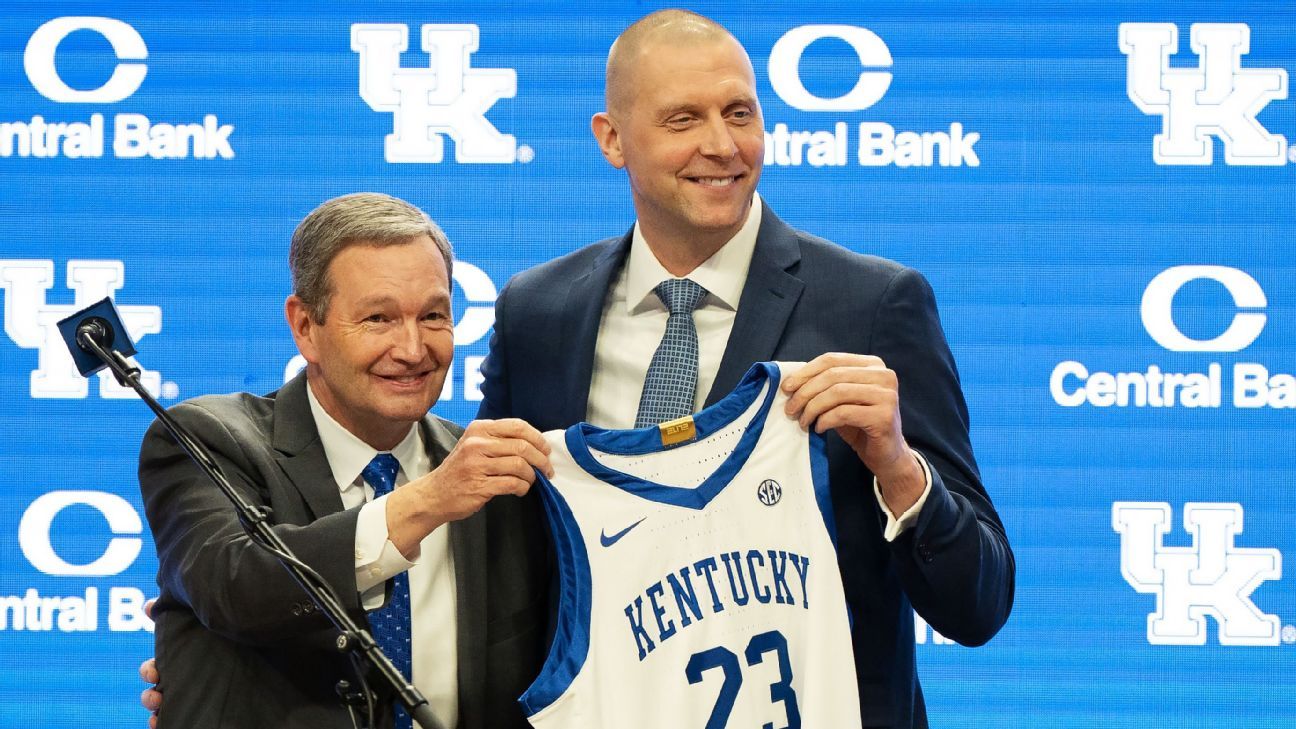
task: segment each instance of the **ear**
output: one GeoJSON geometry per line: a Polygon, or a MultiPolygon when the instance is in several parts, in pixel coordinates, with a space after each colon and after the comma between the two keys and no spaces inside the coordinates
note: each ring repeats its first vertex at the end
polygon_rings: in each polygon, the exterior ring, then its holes
{"type": "Polygon", "coordinates": [[[616,168],[620,169],[624,167],[624,160],[621,149],[618,130],[608,112],[604,111],[594,115],[591,120],[591,128],[605,159],[616,168]]]}
{"type": "Polygon", "coordinates": [[[318,364],[319,358],[319,350],[314,340],[317,333],[318,325],[312,318],[305,303],[295,295],[290,295],[285,302],[285,316],[295,343],[299,351],[309,364],[318,364]]]}

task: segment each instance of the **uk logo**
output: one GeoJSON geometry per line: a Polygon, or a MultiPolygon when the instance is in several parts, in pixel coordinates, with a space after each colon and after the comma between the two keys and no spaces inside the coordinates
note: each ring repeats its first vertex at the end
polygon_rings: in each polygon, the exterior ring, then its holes
{"type": "MultiPolygon", "coordinates": [[[[67,265],[66,285],[75,292],[74,304],[66,305],[47,304],[47,292],[55,283],[54,261],[49,260],[0,260],[0,287],[4,292],[4,331],[19,348],[38,350],[37,367],[30,375],[30,395],[34,398],[86,398],[89,390],[89,381],[80,375],[57,328],[58,321],[114,293],[124,285],[124,267],[121,261],[101,260],[70,260],[67,265]]],[[[118,309],[128,334],[132,340],[161,331],[161,309],[156,306],[122,305],[118,309]]],[[[99,393],[102,398],[127,398],[136,396],[132,390],[117,383],[108,370],[99,372],[99,393]]],[[[143,370],[140,381],[155,397],[161,390],[161,374],[155,371],[143,370]]]]}
{"type": "Polygon", "coordinates": [[[1242,68],[1242,57],[1250,52],[1249,28],[1246,24],[1196,23],[1190,27],[1190,46],[1199,59],[1197,68],[1170,68],[1170,57],[1179,51],[1178,28],[1172,23],[1122,23],[1119,28],[1120,51],[1127,56],[1127,94],[1143,114],[1163,116],[1162,132],[1154,137],[1153,156],[1157,165],[1211,165],[1213,149],[1212,136],[1224,144],[1224,161],[1230,165],[1285,165],[1288,160],[1288,143],[1284,136],[1270,133],[1256,118],[1269,102],[1288,98],[1288,73],[1280,68],[1242,68]]]}
{"type": "Polygon", "coordinates": [[[1138,592],[1156,595],[1156,608],[1147,618],[1147,641],[1159,645],[1205,645],[1207,637],[1207,615],[1214,618],[1218,626],[1217,638],[1220,645],[1245,646],[1277,646],[1282,636],[1279,617],[1264,613],[1249,597],[1262,582],[1281,578],[1281,554],[1277,549],[1237,547],[1234,538],[1243,531],[1243,508],[1237,503],[1186,503],[1183,509],[1184,528],[1192,535],[1192,547],[1166,547],[1162,541],[1171,528],[1172,514],[1170,505],[1162,502],[1115,502],[1112,509],[1112,526],[1121,536],[1121,572],[1127,582],[1138,592]]]}
{"type": "Polygon", "coordinates": [[[475,25],[422,25],[420,48],[430,56],[428,68],[401,68],[399,55],[408,49],[408,27],[400,24],[354,24],[351,29],[351,49],[359,55],[359,95],[373,110],[393,114],[393,132],[385,139],[385,159],[391,163],[439,163],[444,159],[446,135],[454,141],[456,163],[508,163],[529,161],[530,147],[517,148],[514,136],[502,133],[484,116],[498,100],[516,95],[516,72],[512,69],[471,67],[472,54],[479,49],[479,28],[475,25]]]}

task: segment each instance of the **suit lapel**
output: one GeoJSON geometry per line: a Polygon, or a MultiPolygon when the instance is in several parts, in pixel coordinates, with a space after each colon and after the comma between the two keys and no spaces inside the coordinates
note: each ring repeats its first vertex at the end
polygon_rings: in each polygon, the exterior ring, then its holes
{"type": "Polygon", "coordinates": [[[315,519],[344,510],[340,493],[328,463],[310,408],[306,389],[307,383],[304,371],[282,387],[275,396],[272,444],[278,452],[278,462],[294,486],[300,493],[315,519]]]}
{"type": "Polygon", "coordinates": [[[706,405],[712,405],[731,391],[752,364],[773,358],[789,318],[804,288],[804,283],[789,271],[800,261],[800,251],[795,232],[765,206],[751,263],[730,336],[714,383],[706,399],[706,405]]]}
{"type": "MultiPolygon", "coordinates": [[[[484,607],[487,603],[486,572],[486,522],[484,512],[475,516],[450,523],[448,537],[455,578],[457,661],[461,726],[468,729],[480,726],[472,717],[481,717],[484,710],[486,677],[484,660],[486,644],[486,612],[484,607]]],[[[421,433],[430,461],[430,468],[436,469],[454,447],[457,437],[430,416],[424,418],[420,425],[421,433]]]]}
{"type": "Polygon", "coordinates": [[[556,422],[570,424],[585,421],[598,332],[607,295],[614,277],[620,269],[630,248],[631,233],[627,232],[621,239],[612,243],[604,253],[596,259],[589,271],[572,281],[561,320],[563,324],[559,350],[570,354],[572,366],[566,369],[560,391],[572,394],[560,404],[560,417],[556,422]],[[589,292],[602,292],[597,296],[591,296],[589,292]]]}
{"type": "Polygon", "coordinates": [[[460,713],[465,727],[475,726],[475,722],[470,722],[471,717],[481,717],[485,710],[485,687],[488,679],[485,675],[487,594],[485,556],[486,550],[485,518],[471,518],[452,522],[449,526],[450,549],[453,556],[456,585],[456,628],[460,713]]]}
{"type": "MultiPolygon", "coordinates": [[[[466,719],[483,716],[485,696],[486,603],[486,565],[481,557],[486,554],[486,522],[484,513],[476,517],[452,522],[449,526],[449,538],[455,573],[456,591],[459,690],[462,716],[466,719]]],[[[343,510],[343,504],[311,414],[306,392],[306,379],[303,373],[285,385],[276,395],[272,438],[281,467],[306,501],[315,518],[343,510]]],[[[455,444],[456,437],[429,417],[424,419],[420,425],[432,468],[438,467],[455,444]]]]}

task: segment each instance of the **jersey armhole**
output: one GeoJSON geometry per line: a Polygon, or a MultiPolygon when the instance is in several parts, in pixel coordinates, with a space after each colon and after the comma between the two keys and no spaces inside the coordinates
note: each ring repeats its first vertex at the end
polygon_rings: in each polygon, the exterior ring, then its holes
{"type": "Polygon", "coordinates": [[[558,604],[555,630],[549,652],[541,671],[529,688],[517,699],[527,717],[533,716],[552,704],[568,690],[587,658],[590,638],[591,583],[588,556],[583,539],[567,502],[542,473],[538,473],[535,485],[539,490],[555,546],[560,599],[558,604]]]}

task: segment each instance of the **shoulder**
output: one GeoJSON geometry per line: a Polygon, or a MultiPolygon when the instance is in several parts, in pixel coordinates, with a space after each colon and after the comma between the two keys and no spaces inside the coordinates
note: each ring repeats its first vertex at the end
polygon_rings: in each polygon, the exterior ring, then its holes
{"type": "Polygon", "coordinates": [[[766,206],[757,243],[757,254],[777,266],[787,266],[792,274],[814,282],[846,280],[859,284],[862,275],[873,288],[879,283],[904,274],[917,272],[898,262],[875,255],[861,253],[846,246],[789,225],[766,206]]]}
{"type": "Polygon", "coordinates": [[[207,395],[184,401],[168,409],[168,413],[177,420],[199,426],[210,423],[220,423],[227,429],[241,429],[259,423],[269,423],[273,415],[276,393],[262,396],[242,392],[233,394],[207,395]]]}
{"type": "Polygon", "coordinates": [[[806,294],[816,303],[833,308],[844,306],[862,306],[870,310],[888,301],[926,301],[933,298],[930,284],[921,272],[899,262],[879,256],[857,252],[837,243],[803,231],[790,230],[800,256],[789,272],[807,285],[806,294]]]}
{"type": "Polygon", "coordinates": [[[236,393],[200,396],[180,403],[169,409],[173,414],[199,412],[221,417],[255,417],[259,415],[267,415],[272,412],[277,392],[266,395],[257,395],[250,393],[241,392],[236,393]]]}
{"type": "Polygon", "coordinates": [[[842,276],[862,274],[884,278],[891,278],[909,272],[918,272],[896,261],[875,255],[856,252],[840,244],[807,232],[793,229],[792,232],[795,237],[802,256],[802,267],[811,266],[817,271],[834,272],[842,276]]]}
{"type": "Polygon", "coordinates": [[[516,293],[549,290],[556,285],[565,284],[592,271],[609,256],[615,256],[626,236],[617,236],[596,242],[559,257],[525,270],[513,276],[505,288],[516,293]]]}
{"type": "MultiPolygon", "coordinates": [[[[276,403],[290,386],[286,385],[278,391],[264,395],[242,392],[238,393],[200,396],[174,405],[167,410],[169,417],[207,442],[231,440],[247,448],[259,443],[269,444],[274,436],[276,403]]],[[[173,443],[172,439],[163,423],[155,418],[142,444],[146,450],[161,437],[163,443],[173,443]]]]}
{"type": "Polygon", "coordinates": [[[902,263],[876,255],[861,253],[817,235],[776,222],[765,254],[766,260],[800,282],[803,286],[790,326],[800,330],[834,332],[830,342],[820,344],[834,349],[874,347],[873,337],[877,332],[892,326],[907,326],[914,317],[926,320],[935,313],[935,299],[930,284],[919,271],[902,263]]]}

